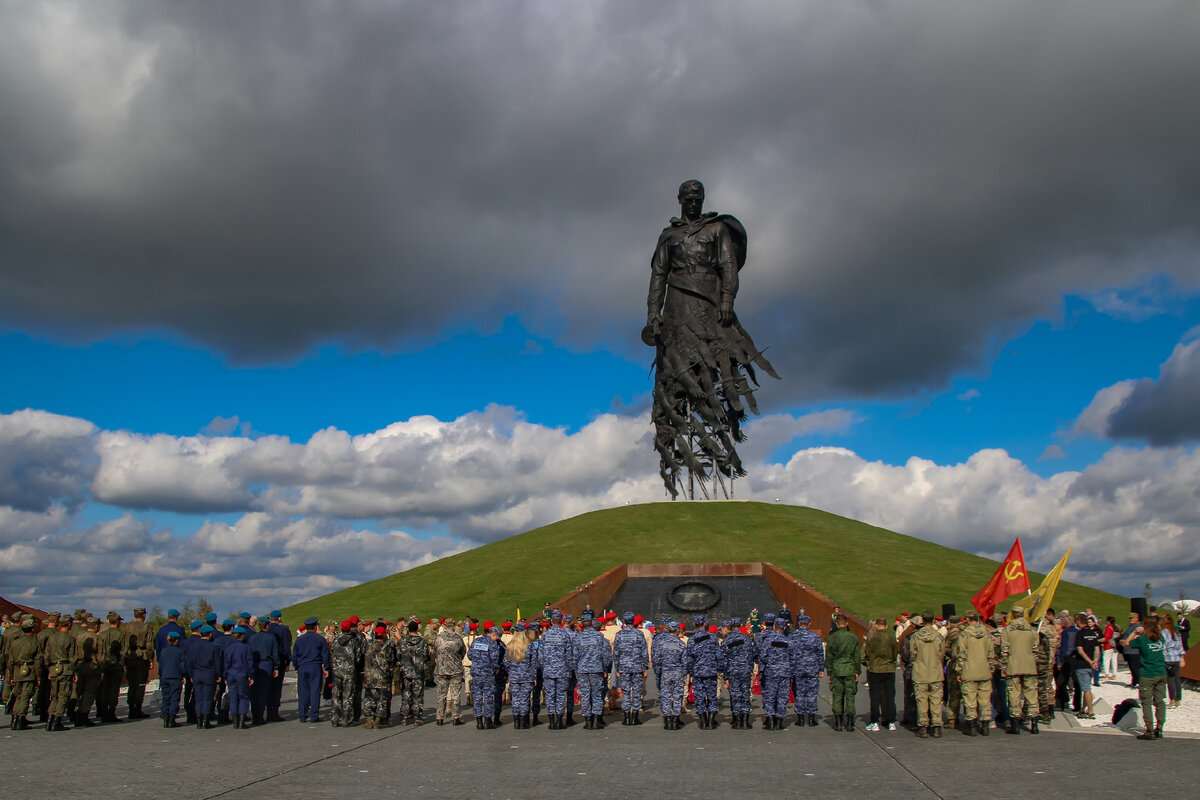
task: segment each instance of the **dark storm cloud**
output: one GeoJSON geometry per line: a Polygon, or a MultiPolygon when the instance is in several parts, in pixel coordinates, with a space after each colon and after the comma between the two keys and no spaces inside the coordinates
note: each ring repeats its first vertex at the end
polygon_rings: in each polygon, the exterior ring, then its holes
{"type": "Polygon", "coordinates": [[[10,324],[88,338],[123,329],[166,330],[247,361],[294,357],[320,341],[409,349],[464,319],[486,329],[517,309],[528,326],[580,345],[614,347],[637,355],[650,250],[684,177],[706,180],[710,206],[742,217],[752,237],[738,313],[787,380],[763,394],[764,402],[841,393],[901,393],[942,384],[956,371],[979,367],[997,341],[1037,317],[1053,314],[1062,294],[1133,285],[1149,273],[1170,272],[1185,291],[1197,284],[1200,108],[1191,99],[1200,65],[1196,3],[768,4],[326,4],[6,5],[0,34],[0,313],[10,324]]]}
{"type": "Polygon", "coordinates": [[[1200,440],[1200,406],[1196,403],[1200,394],[1200,340],[1179,344],[1161,367],[1157,381],[1146,378],[1121,382],[1101,391],[1080,417],[1082,430],[1117,439],[1144,440],[1155,446],[1171,446],[1200,440]]]}

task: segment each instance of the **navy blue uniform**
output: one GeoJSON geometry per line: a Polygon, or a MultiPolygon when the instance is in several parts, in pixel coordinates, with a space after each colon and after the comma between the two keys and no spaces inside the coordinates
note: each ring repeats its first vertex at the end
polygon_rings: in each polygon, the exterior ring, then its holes
{"type": "Polygon", "coordinates": [[[235,716],[248,714],[250,710],[250,687],[249,682],[254,673],[253,654],[249,644],[235,639],[225,651],[223,667],[229,694],[230,713],[235,716]]]}
{"type": "Polygon", "coordinates": [[[277,675],[272,679],[268,695],[267,706],[269,713],[269,718],[278,719],[278,710],[280,706],[285,673],[290,665],[289,657],[293,646],[291,629],[281,623],[272,621],[267,629],[276,637],[280,659],[280,664],[277,675]]]}
{"type": "Polygon", "coordinates": [[[161,703],[160,711],[171,718],[178,714],[182,683],[188,669],[186,655],[180,647],[167,645],[158,656],[158,667],[160,683],[161,703]]]}
{"type": "Polygon", "coordinates": [[[290,658],[297,669],[297,683],[300,720],[316,722],[319,718],[321,691],[325,675],[330,673],[330,651],[325,638],[316,630],[307,630],[296,639],[290,658]]]}
{"type": "Polygon", "coordinates": [[[250,700],[254,723],[263,723],[272,687],[273,674],[282,668],[278,640],[268,629],[248,636],[247,643],[252,651],[254,667],[253,683],[250,689],[250,700]]]}

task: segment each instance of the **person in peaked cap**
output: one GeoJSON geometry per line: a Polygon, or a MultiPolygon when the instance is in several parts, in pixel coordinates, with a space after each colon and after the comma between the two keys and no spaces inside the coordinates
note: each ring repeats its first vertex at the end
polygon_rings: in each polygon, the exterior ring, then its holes
{"type": "Polygon", "coordinates": [[[784,727],[792,675],[791,666],[790,641],[784,634],[786,621],[775,618],[775,614],[767,614],[763,620],[771,619],[771,627],[756,638],[756,654],[761,674],[764,721],[764,730],[780,730],[784,727]]]}
{"type": "Polygon", "coordinates": [[[224,678],[228,688],[230,714],[235,729],[245,729],[249,727],[250,693],[254,679],[254,654],[245,640],[250,630],[241,624],[233,628],[232,641],[224,651],[222,662],[224,678]]]}
{"type": "Polygon", "coordinates": [[[195,724],[198,729],[206,729],[214,727],[215,713],[213,699],[216,685],[223,677],[223,653],[213,640],[214,628],[206,623],[198,629],[196,636],[188,638],[197,640],[188,650],[189,672],[194,693],[195,724]]]}
{"type": "Polygon", "coordinates": [[[612,667],[612,653],[609,644],[600,632],[603,622],[595,618],[591,624],[577,637],[575,650],[576,660],[575,670],[580,688],[582,713],[585,719],[585,730],[601,729],[606,726],[603,720],[604,704],[604,684],[603,677],[612,667]]]}
{"type": "Polygon", "coordinates": [[[795,711],[798,725],[817,726],[819,678],[825,671],[825,650],[818,633],[810,628],[811,618],[802,610],[796,615],[796,630],[788,637],[791,646],[790,655],[792,670],[792,687],[795,697],[795,711]]]}
{"type": "Polygon", "coordinates": [[[167,645],[167,638],[169,633],[173,631],[178,633],[181,642],[185,635],[185,629],[177,622],[181,612],[174,608],[170,608],[167,612],[168,621],[161,626],[156,633],[154,646],[156,659],[161,658],[161,652],[167,645]]]}
{"type": "Polygon", "coordinates": [[[277,639],[269,629],[269,617],[265,614],[257,618],[258,632],[249,632],[245,639],[251,650],[254,670],[250,687],[250,699],[253,724],[258,725],[265,724],[267,708],[273,679],[278,673],[282,660],[277,639]]]}
{"type": "Polygon", "coordinates": [[[283,622],[281,612],[276,609],[269,612],[270,622],[267,630],[274,635],[277,641],[280,658],[280,666],[276,675],[272,678],[267,700],[267,708],[266,721],[271,722],[283,721],[279,711],[286,670],[290,667],[290,656],[292,649],[292,632],[283,622]]]}
{"type": "Polygon", "coordinates": [[[153,645],[154,637],[152,630],[146,620],[146,610],[143,606],[133,609],[133,620],[125,625],[123,633],[123,649],[125,660],[125,675],[128,688],[127,693],[128,719],[141,719],[150,717],[142,709],[144,701],[145,687],[148,682],[151,663],[154,655],[153,645]]]}
{"type": "MultiPolygon", "coordinates": [[[[565,721],[563,727],[568,727],[574,724],[573,717],[578,680],[574,667],[574,659],[570,662],[571,668],[568,679],[565,703],[565,721]]],[[[564,628],[571,640],[573,659],[578,643],[579,630],[575,626],[575,620],[572,614],[565,613],[563,617],[564,628]]]]}
{"type": "Polygon", "coordinates": [[[164,729],[178,727],[176,719],[179,707],[182,683],[188,668],[185,654],[180,645],[182,632],[178,630],[171,630],[166,633],[165,638],[168,644],[158,656],[158,662],[161,700],[160,709],[164,729]]]}
{"type": "Polygon", "coordinates": [[[9,700],[10,730],[26,730],[29,726],[26,716],[37,688],[37,681],[42,665],[42,659],[34,632],[36,621],[32,616],[26,615],[21,621],[18,634],[10,639],[5,649],[5,660],[7,668],[5,686],[11,685],[9,700]]]}
{"type": "Polygon", "coordinates": [[[574,641],[565,626],[565,618],[561,611],[556,609],[551,612],[552,626],[545,631],[539,641],[539,658],[541,663],[546,705],[550,730],[560,730],[565,728],[564,717],[569,678],[575,660],[574,641]]]}
{"type": "Polygon", "coordinates": [[[463,664],[466,647],[462,637],[456,629],[457,621],[453,618],[446,618],[437,636],[433,647],[434,675],[437,692],[437,710],[435,715],[437,724],[442,725],[449,721],[456,725],[461,725],[461,698],[463,683],[463,664]]]}
{"type": "Polygon", "coordinates": [[[98,645],[97,658],[100,668],[101,683],[97,700],[98,716],[102,722],[116,723],[121,721],[116,715],[120,689],[124,676],[124,656],[122,648],[123,633],[120,626],[122,619],[117,611],[109,611],[106,618],[108,627],[100,632],[98,645]]]}
{"type": "MultiPolygon", "coordinates": [[[[47,667],[43,659],[43,665],[39,676],[37,689],[34,702],[34,707],[40,722],[48,722],[48,711],[50,692],[50,685],[47,667]]],[[[50,636],[56,630],[59,616],[58,612],[53,611],[47,613],[42,629],[36,635],[39,653],[44,653],[47,640],[50,636]]]]}
{"type": "Polygon", "coordinates": [[[499,672],[501,653],[498,641],[500,632],[488,622],[484,624],[485,635],[476,637],[467,652],[472,678],[472,696],[477,729],[492,729],[496,727],[494,720],[495,704],[495,676],[499,672]]]}
{"type": "Polygon", "coordinates": [[[330,673],[330,649],[325,639],[318,629],[318,620],[315,616],[307,618],[304,622],[305,631],[297,637],[291,653],[291,659],[297,670],[298,704],[301,722],[319,722],[320,696],[324,680],[330,673]]]}
{"type": "Polygon", "coordinates": [[[613,655],[618,683],[621,693],[621,706],[624,713],[623,726],[640,725],[640,713],[642,709],[645,680],[649,665],[649,653],[647,641],[640,631],[635,627],[637,617],[631,612],[625,612],[622,617],[623,626],[616,634],[613,641],[613,655]]]}

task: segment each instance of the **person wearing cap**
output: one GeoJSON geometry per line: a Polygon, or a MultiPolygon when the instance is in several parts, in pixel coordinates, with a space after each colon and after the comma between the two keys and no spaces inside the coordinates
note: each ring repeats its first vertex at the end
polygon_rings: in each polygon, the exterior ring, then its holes
{"type": "Polygon", "coordinates": [[[721,653],[717,637],[706,630],[707,619],[703,616],[695,616],[694,621],[697,632],[688,641],[685,652],[685,669],[689,676],[695,697],[695,711],[698,717],[700,730],[711,730],[717,727],[716,717],[719,710],[717,691],[717,675],[724,672],[724,665],[720,663],[721,653]]]}
{"type": "Polygon", "coordinates": [[[1022,716],[1028,721],[1030,733],[1038,734],[1039,706],[1037,690],[1037,669],[1035,652],[1038,646],[1038,635],[1026,620],[1024,607],[1019,604],[1013,606],[1010,622],[1001,635],[1001,649],[1000,660],[1002,675],[1007,678],[1009,711],[1010,715],[1007,733],[1015,735],[1019,733],[1022,716]],[[1022,714],[1022,698],[1025,702],[1022,714]]]}
{"type": "MultiPolygon", "coordinates": [[[[231,720],[229,709],[228,684],[222,679],[215,686],[213,702],[217,725],[230,724],[231,720]]],[[[232,632],[235,625],[234,619],[226,618],[221,621],[219,629],[214,630],[213,641],[220,652],[221,663],[223,664],[224,654],[233,640],[232,632]]]]}
{"type": "Polygon", "coordinates": [[[507,643],[502,626],[494,626],[498,632],[495,638],[499,651],[498,669],[494,676],[495,690],[495,702],[493,708],[493,724],[498,728],[501,724],[501,714],[507,693],[508,674],[505,658],[507,643]]]}
{"type": "Polygon", "coordinates": [[[785,620],[779,619],[773,614],[766,614],[763,621],[771,626],[756,639],[757,649],[756,655],[761,675],[764,721],[764,730],[782,730],[785,726],[792,673],[791,668],[791,642],[783,632],[787,624],[785,620]]]}
{"type": "Polygon", "coordinates": [[[629,610],[622,617],[623,626],[616,634],[613,640],[613,657],[619,686],[621,693],[621,705],[624,713],[623,726],[640,725],[640,712],[642,708],[646,674],[649,668],[649,652],[647,641],[640,631],[634,627],[636,616],[629,610]]]}
{"type": "Polygon", "coordinates": [[[272,683],[282,663],[278,640],[269,629],[269,617],[265,614],[257,618],[256,625],[259,630],[248,632],[245,640],[251,650],[254,669],[250,691],[251,718],[254,725],[266,724],[266,716],[272,683]]]}
{"type": "Polygon", "coordinates": [[[988,735],[992,713],[991,700],[991,681],[997,661],[991,634],[981,623],[978,612],[972,611],[967,613],[965,621],[954,644],[953,654],[954,670],[948,669],[948,679],[959,681],[964,705],[964,733],[970,737],[977,734],[988,735]]]}
{"type": "Polygon", "coordinates": [[[741,631],[742,619],[734,616],[728,622],[729,628],[720,644],[723,673],[728,685],[731,716],[731,728],[735,730],[750,730],[751,681],[755,660],[754,641],[741,631]]]}
{"type": "Polygon", "coordinates": [[[59,612],[48,612],[42,623],[41,629],[36,634],[39,653],[43,654],[43,665],[38,680],[38,684],[33,703],[33,707],[41,722],[48,723],[48,712],[50,693],[50,683],[44,656],[44,652],[47,640],[57,628],[59,612]]]}
{"type": "Polygon", "coordinates": [[[10,730],[27,730],[29,726],[27,715],[37,687],[37,681],[43,665],[43,661],[34,632],[36,621],[33,616],[27,615],[21,621],[18,635],[10,640],[5,649],[5,661],[6,685],[12,685],[9,701],[10,730]]]}
{"type": "Polygon", "coordinates": [[[612,669],[612,651],[607,641],[600,632],[603,622],[593,618],[592,622],[581,632],[576,640],[575,655],[575,671],[580,689],[581,708],[585,721],[585,729],[590,730],[605,728],[603,717],[605,700],[603,675],[612,669]]]}
{"type": "Polygon", "coordinates": [[[539,654],[543,678],[546,708],[549,720],[549,729],[554,730],[565,729],[564,714],[572,667],[575,661],[574,639],[565,627],[566,621],[563,613],[556,609],[551,612],[552,625],[540,637],[539,654]]]}
{"type": "MultiPolygon", "coordinates": [[[[12,642],[22,635],[19,615],[14,614],[13,618],[9,620],[0,637],[0,658],[11,649],[12,642]]],[[[9,706],[13,688],[13,683],[7,669],[2,669],[0,673],[0,684],[2,684],[2,691],[0,691],[0,700],[6,708],[9,706]]]]}
{"type": "Polygon", "coordinates": [[[366,644],[364,653],[363,686],[364,690],[363,713],[366,718],[363,727],[369,729],[382,729],[388,726],[391,712],[392,680],[399,658],[396,642],[388,636],[387,625],[377,624],[371,631],[371,638],[366,644]]]}
{"type": "Polygon", "coordinates": [[[485,634],[476,638],[468,649],[467,656],[470,661],[470,669],[472,680],[472,697],[477,729],[495,729],[496,675],[500,669],[501,652],[499,642],[499,629],[492,625],[484,624],[485,634]]]}
{"type": "Polygon", "coordinates": [[[181,630],[170,630],[165,635],[167,644],[157,656],[161,699],[160,712],[164,728],[172,728],[179,727],[176,719],[179,709],[182,683],[188,668],[185,654],[180,645],[181,630]]]}
{"type": "Polygon", "coordinates": [[[189,637],[190,646],[187,651],[188,661],[188,675],[193,688],[193,697],[196,729],[209,729],[215,726],[215,712],[213,700],[216,685],[221,680],[224,673],[224,657],[221,650],[213,640],[214,627],[205,623],[198,629],[196,637],[189,637]]]}
{"type": "Polygon", "coordinates": [[[125,678],[127,685],[128,719],[142,719],[150,717],[143,710],[144,697],[154,653],[153,644],[155,638],[152,628],[146,621],[146,608],[138,607],[133,610],[133,620],[124,625],[122,648],[124,653],[125,678]]]}
{"type": "Polygon", "coordinates": [[[352,727],[355,723],[355,710],[354,699],[359,688],[361,672],[367,643],[356,629],[353,622],[348,619],[341,623],[340,632],[329,646],[330,654],[332,687],[332,700],[330,722],[333,727],[352,727]]]}
{"type": "Polygon", "coordinates": [[[504,653],[505,668],[508,676],[512,701],[512,710],[515,729],[530,729],[530,701],[538,666],[537,660],[538,650],[534,633],[528,631],[524,621],[514,622],[512,635],[504,653]]]}
{"type": "Polygon", "coordinates": [[[455,618],[448,618],[436,637],[433,648],[434,678],[437,689],[437,708],[435,716],[438,725],[442,725],[449,720],[455,725],[463,724],[461,717],[461,699],[463,684],[463,663],[466,653],[466,647],[462,637],[457,630],[455,618]]]}
{"type": "Polygon", "coordinates": [[[100,687],[97,700],[98,712],[97,716],[101,722],[115,723],[121,721],[116,715],[120,689],[124,676],[124,656],[122,647],[123,635],[121,628],[121,617],[117,611],[109,611],[106,618],[108,627],[100,632],[97,657],[100,668],[100,687]]]}
{"type": "MultiPolygon", "coordinates": [[[[188,626],[188,635],[181,642],[181,646],[188,658],[190,664],[195,662],[196,658],[195,650],[199,647],[202,641],[199,630],[204,624],[202,620],[192,620],[188,626]]],[[[185,677],[183,686],[182,705],[185,716],[186,724],[195,724],[197,717],[195,701],[195,688],[193,679],[189,675],[185,677]]]]}
{"type": "Polygon", "coordinates": [[[249,719],[251,709],[250,696],[254,682],[254,654],[246,639],[251,631],[245,626],[240,624],[233,627],[232,640],[224,650],[221,660],[222,678],[227,685],[229,701],[229,712],[235,729],[245,729],[251,726],[249,719]]]}
{"type": "Polygon", "coordinates": [[[185,638],[186,633],[183,627],[179,624],[178,620],[180,613],[176,608],[170,608],[167,612],[167,622],[162,625],[156,632],[154,640],[155,658],[160,658],[162,650],[167,646],[167,638],[169,633],[173,631],[177,632],[181,641],[185,638]]]}
{"type": "Polygon", "coordinates": [[[276,609],[269,612],[270,621],[267,629],[277,638],[280,665],[276,675],[272,678],[268,694],[266,721],[271,722],[283,721],[279,712],[285,675],[290,665],[290,656],[292,649],[292,634],[287,625],[283,624],[281,611],[276,609]]]}
{"type": "Polygon", "coordinates": [[[797,726],[804,725],[811,727],[818,725],[818,711],[817,700],[821,676],[826,673],[825,650],[819,634],[810,628],[811,618],[802,607],[795,617],[796,629],[789,637],[789,655],[792,671],[791,686],[795,699],[794,709],[797,720],[797,726]]]}
{"type": "Polygon", "coordinates": [[[834,730],[855,731],[855,700],[863,656],[861,643],[856,635],[849,630],[849,620],[843,612],[834,617],[835,630],[830,636],[825,649],[825,671],[828,675],[834,719],[834,730]]]}
{"type": "Polygon", "coordinates": [[[90,727],[96,724],[89,716],[99,690],[100,676],[97,655],[99,644],[99,620],[89,616],[84,618],[84,632],[76,638],[76,659],[74,665],[75,680],[73,692],[75,703],[72,720],[76,727],[90,727]]]}
{"type": "Polygon", "coordinates": [[[406,725],[421,724],[423,711],[422,706],[426,666],[430,659],[428,643],[419,633],[419,621],[408,621],[406,634],[400,638],[397,644],[398,658],[398,674],[400,682],[400,708],[399,713],[406,725]]]}
{"type": "Polygon", "coordinates": [[[661,635],[656,637],[652,643],[651,660],[658,684],[660,707],[665,730],[680,730],[683,726],[681,718],[685,690],[686,668],[685,662],[686,644],[681,640],[680,623],[671,619],[666,625],[666,631],[661,635]]]}
{"type": "Polygon", "coordinates": [[[72,622],[70,614],[56,615],[54,626],[48,628],[48,634],[41,651],[43,666],[47,673],[49,693],[46,708],[47,716],[46,731],[65,731],[63,719],[66,713],[74,677],[73,668],[77,646],[76,640],[68,632],[72,622]]]}
{"type": "Polygon", "coordinates": [[[297,670],[297,684],[300,723],[319,721],[321,691],[325,678],[329,676],[331,667],[329,646],[319,629],[319,621],[315,616],[307,618],[304,622],[304,631],[297,637],[292,649],[291,659],[297,670]]]}
{"type": "Polygon", "coordinates": [[[444,619],[435,619],[431,618],[426,625],[423,626],[421,633],[422,637],[426,641],[429,657],[426,662],[426,666],[424,676],[424,687],[435,687],[434,676],[434,648],[437,637],[442,625],[444,624],[444,619]]]}
{"type": "Polygon", "coordinates": [[[941,738],[942,704],[944,693],[944,677],[943,667],[945,652],[945,640],[934,624],[935,618],[932,611],[927,611],[921,615],[922,621],[921,627],[908,638],[917,711],[917,735],[921,738],[941,738]]]}

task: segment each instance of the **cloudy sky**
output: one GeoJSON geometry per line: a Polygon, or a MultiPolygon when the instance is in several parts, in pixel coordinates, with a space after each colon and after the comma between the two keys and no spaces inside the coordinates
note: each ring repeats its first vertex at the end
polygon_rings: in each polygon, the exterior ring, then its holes
{"type": "Polygon", "coordinates": [[[591,509],[665,499],[649,437],[650,351],[640,342],[650,255],[684,178],[705,181],[709,208],[738,215],[751,236],[738,313],[783,377],[762,387],[737,495],[816,507],[996,558],[1020,535],[1033,568],[1047,569],[1073,544],[1069,577],[1120,593],[1200,594],[1200,148],[1200,106],[1195,102],[1200,6],[1194,2],[877,2],[33,3],[0,0],[0,594],[43,607],[122,608],[205,596],[219,608],[277,606],[428,561],[591,509]]]}

